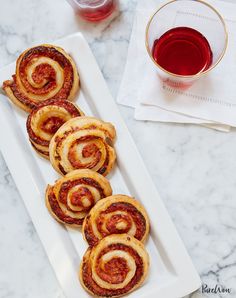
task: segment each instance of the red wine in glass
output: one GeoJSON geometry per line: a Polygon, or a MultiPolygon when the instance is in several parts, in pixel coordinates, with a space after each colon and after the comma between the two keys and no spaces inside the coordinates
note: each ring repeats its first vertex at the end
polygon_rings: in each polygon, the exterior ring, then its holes
{"type": "Polygon", "coordinates": [[[213,57],[212,51],[209,43],[205,37],[198,31],[194,29],[187,27],[176,27],[165,32],[160,38],[155,40],[153,45],[152,52],[153,57],[156,62],[164,69],[169,72],[179,75],[195,75],[200,72],[207,70],[211,66],[213,57]]]}
{"type": "Polygon", "coordinates": [[[95,22],[100,21],[106,18],[113,13],[114,10],[116,9],[118,0],[74,0],[74,8],[76,4],[76,13],[86,20],[91,22],[95,22]]]}

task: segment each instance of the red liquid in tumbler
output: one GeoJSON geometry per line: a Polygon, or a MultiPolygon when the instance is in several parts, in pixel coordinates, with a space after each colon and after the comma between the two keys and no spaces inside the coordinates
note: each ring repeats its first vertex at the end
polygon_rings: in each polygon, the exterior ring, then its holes
{"type": "Polygon", "coordinates": [[[186,27],[176,27],[166,32],[158,39],[154,41],[152,52],[153,57],[158,64],[163,68],[168,71],[175,74],[182,75],[194,75],[202,71],[206,70],[210,67],[212,63],[212,59],[213,55],[209,44],[207,40],[201,33],[194,29],[186,27]]]}
{"type": "Polygon", "coordinates": [[[108,17],[115,10],[116,6],[117,0],[103,0],[105,1],[97,0],[77,0],[79,6],[77,10],[77,13],[83,18],[91,22],[95,22],[100,21],[108,17]]]}

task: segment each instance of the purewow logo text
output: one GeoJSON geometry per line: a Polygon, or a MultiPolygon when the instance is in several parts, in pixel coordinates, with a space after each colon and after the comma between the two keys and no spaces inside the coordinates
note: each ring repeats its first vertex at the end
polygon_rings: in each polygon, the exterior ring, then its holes
{"type": "Polygon", "coordinates": [[[230,294],[231,292],[231,288],[228,288],[221,285],[218,285],[218,284],[213,287],[209,287],[207,284],[203,284],[202,287],[202,293],[208,293],[219,294],[217,293],[224,294],[230,294]]]}

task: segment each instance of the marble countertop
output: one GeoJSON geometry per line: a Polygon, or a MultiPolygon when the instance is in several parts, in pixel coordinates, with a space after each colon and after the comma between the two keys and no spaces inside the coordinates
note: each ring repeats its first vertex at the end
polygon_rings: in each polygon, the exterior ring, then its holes
{"type": "MultiPolygon", "coordinates": [[[[134,121],[133,116],[133,110],[125,107],[119,106],[121,112],[143,158],[148,169],[202,279],[210,287],[217,285],[232,289],[230,294],[214,294],[208,295],[201,292],[194,293],[191,297],[236,297],[236,180],[235,176],[236,162],[236,132],[222,133],[198,126],[165,124],[134,121]]],[[[89,43],[112,93],[115,99],[118,92],[125,64],[134,13],[137,0],[120,0],[120,12],[114,18],[97,25],[92,25],[79,21],[65,0],[14,0],[8,1],[0,0],[0,67],[15,60],[19,54],[33,42],[48,42],[74,32],[82,31],[89,43]]],[[[60,298],[64,296],[51,268],[46,255],[2,156],[0,154],[0,269],[0,298],[25,298],[29,297],[38,298],[60,298]]]]}

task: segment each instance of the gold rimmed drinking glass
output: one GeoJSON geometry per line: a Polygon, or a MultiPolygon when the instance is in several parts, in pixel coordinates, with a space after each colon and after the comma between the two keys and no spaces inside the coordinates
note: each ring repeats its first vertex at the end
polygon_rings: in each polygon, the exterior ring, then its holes
{"type": "Polygon", "coordinates": [[[220,62],[224,55],[227,47],[228,37],[226,26],[223,18],[215,8],[206,2],[199,0],[172,0],[162,6],[153,14],[148,23],[146,29],[146,46],[148,53],[159,76],[163,81],[169,85],[179,88],[185,88],[193,84],[198,79],[208,73],[220,62]],[[212,53],[212,60],[211,64],[207,69],[203,69],[194,74],[188,75],[183,75],[171,72],[162,67],[153,56],[153,48],[154,42],[158,40],[165,32],[177,27],[187,27],[198,31],[206,38],[210,46],[212,53]]]}

